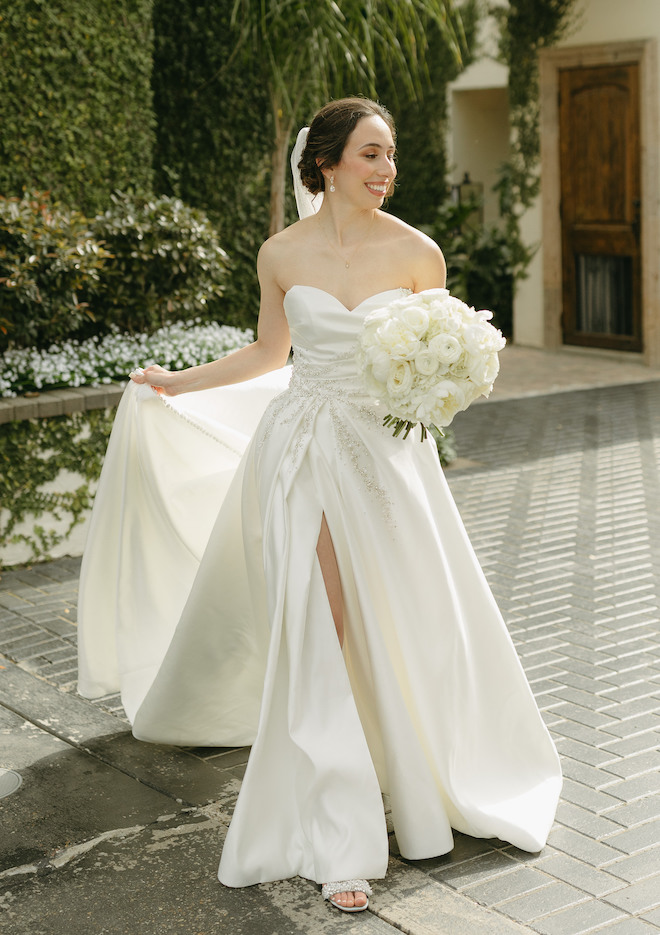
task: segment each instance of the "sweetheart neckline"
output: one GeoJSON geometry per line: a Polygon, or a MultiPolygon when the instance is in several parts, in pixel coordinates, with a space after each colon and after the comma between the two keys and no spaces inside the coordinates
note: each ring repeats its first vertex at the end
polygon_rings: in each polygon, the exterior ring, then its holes
{"type": "Polygon", "coordinates": [[[285,300],[292,291],[297,288],[310,289],[321,293],[336,301],[340,306],[350,313],[355,311],[370,300],[390,293],[399,292],[413,292],[406,287],[397,287],[379,292],[368,296],[352,308],[349,308],[333,294],[319,287],[303,284],[295,284],[286,291],[284,298],[285,300]]]}

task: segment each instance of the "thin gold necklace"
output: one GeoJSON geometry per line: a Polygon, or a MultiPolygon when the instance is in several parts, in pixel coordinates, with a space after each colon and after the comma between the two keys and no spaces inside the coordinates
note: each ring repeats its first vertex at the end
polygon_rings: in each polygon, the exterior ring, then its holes
{"type": "Polygon", "coordinates": [[[350,254],[348,259],[341,254],[331,241],[324,227],[319,220],[322,231],[330,247],[344,264],[345,268],[349,269],[352,261],[359,249],[363,246],[371,231],[375,218],[375,214],[373,214],[370,222],[364,235],[350,254]]]}

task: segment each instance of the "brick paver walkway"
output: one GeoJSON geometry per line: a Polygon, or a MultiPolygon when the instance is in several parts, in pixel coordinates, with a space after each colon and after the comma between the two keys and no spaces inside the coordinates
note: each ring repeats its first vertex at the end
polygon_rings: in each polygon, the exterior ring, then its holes
{"type": "MultiPolygon", "coordinates": [[[[458,837],[453,854],[416,864],[438,880],[544,935],[644,935],[660,930],[660,385],[656,382],[483,404],[462,415],[455,426],[461,463],[447,475],[474,545],[506,619],[539,704],[561,753],[565,779],[563,797],[548,845],[540,855],[528,855],[504,843],[458,837]]],[[[0,575],[0,651],[68,692],[75,690],[75,619],[78,560],[68,559],[0,575]]],[[[113,696],[99,704],[120,714],[119,702],[113,696]]]]}

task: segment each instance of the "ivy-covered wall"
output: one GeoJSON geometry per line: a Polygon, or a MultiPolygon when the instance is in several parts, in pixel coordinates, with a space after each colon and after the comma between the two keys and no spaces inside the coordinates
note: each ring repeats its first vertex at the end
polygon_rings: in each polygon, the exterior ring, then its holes
{"type": "Polygon", "coordinates": [[[43,560],[51,555],[53,549],[67,541],[73,529],[88,517],[115,413],[114,409],[77,412],[71,415],[11,422],[0,425],[0,567],[15,562],[12,553],[21,555],[20,561],[43,560]],[[67,476],[68,482],[62,483],[62,472],[67,476]]]}
{"type": "Polygon", "coordinates": [[[202,207],[218,228],[220,242],[230,255],[231,272],[223,299],[223,323],[246,327],[255,326],[259,297],[255,266],[257,249],[269,233],[269,180],[270,118],[267,95],[254,76],[231,60],[236,38],[230,27],[232,0],[155,0],[153,18],[155,37],[153,75],[154,105],[157,123],[154,157],[155,187],[159,192],[176,195],[191,205],[202,207]]]}
{"type": "Polygon", "coordinates": [[[91,213],[106,208],[111,190],[132,187],[150,189],[152,182],[152,151],[154,132],[151,85],[152,51],[152,0],[3,0],[0,14],[0,195],[20,195],[24,189],[49,190],[64,203],[91,213]]]}

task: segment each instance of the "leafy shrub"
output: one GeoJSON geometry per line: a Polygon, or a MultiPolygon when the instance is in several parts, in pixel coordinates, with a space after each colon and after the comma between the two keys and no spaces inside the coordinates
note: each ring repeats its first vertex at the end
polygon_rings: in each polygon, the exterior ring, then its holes
{"type": "Polygon", "coordinates": [[[516,281],[524,277],[534,251],[521,242],[515,225],[506,224],[503,228],[470,223],[469,217],[480,205],[474,200],[459,205],[447,200],[438,210],[435,223],[426,230],[442,248],[447,264],[447,288],[456,296],[477,309],[490,309],[493,313],[493,324],[509,338],[512,334],[514,289],[516,281]]]}
{"type": "Polygon", "coordinates": [[[108,254],[92,233],[87,218],[78,211],[72,211],[51,200],[48,194],[32,193],[20,198],[0,198],[0,347],[9,343],[21,346],[32,344],[41,346],[79,330],[84,323],[94,319],[92,304],[108,254]]]}
{"type": "Polygon", "coordinates": [[[221,310],[219,300],[224,290],[228,269],[227,255],[220,245],[216,230],[202,211],[185,205],[181,200],[164,196],[145,197],[130,193],[113,193],[111,207],[93,221],[92,227],[96,237],[105,244],[113,258],[106,265],[98,293],[98,307],[102,312],[105,329],[114,324],[125,330],[149,332],[174,320],[185,320],[198,317],[219,317],[221,310]]]}
{"type": "Polygon", "coordinates": [[[0,198],[0,348],[33,346],[41,349],[70,336],[83,337],[106,333],[112,328],[133,332],[151,332],[169,322],[221,317],[221,298],[228,273],[228,262],[213,226],[201,211],[188,207],[179,200],[166,197],[149,199],[131,194],[114,193],[110,210],[92,220],[51,200],[48,193],[27,194],[22,198],[0,198]]]}

